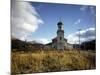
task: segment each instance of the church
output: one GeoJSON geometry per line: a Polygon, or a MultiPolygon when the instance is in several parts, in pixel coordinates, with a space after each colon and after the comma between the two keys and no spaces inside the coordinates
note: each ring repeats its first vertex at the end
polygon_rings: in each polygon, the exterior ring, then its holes
{"type": "Polygon", "coordinates": [[[73,48],[73,45],[68,43],[67,44],[67,40],[68,39],[64,38],[64,25],[60,20],[57,24],[58,27],[57,32],[57,36],[54,38],[53,38],[51,43],[46,44],[46,48],[53,48],[58,50],[71,49],[73,48]]]}

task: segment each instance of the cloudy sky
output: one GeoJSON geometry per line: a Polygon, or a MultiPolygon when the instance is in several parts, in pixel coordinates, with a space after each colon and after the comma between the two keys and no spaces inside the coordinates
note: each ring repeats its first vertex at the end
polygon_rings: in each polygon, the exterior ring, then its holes
{"type": "Polygon", "coordinates": [[[74,43],[78,43],[79,37],[78,39],[79,34],[79,31],[77,30],[81,29],[80,33],[81,41],[86,41],[90,40],[95,39],[95,35],[96,17],[96,7],[94,6],[84,5],[80,5],[62,4],[48,3],[30,2],[18,2],[15,0],[16,1],[12,1],[12,6],[11,20],[12,36],[22,40],[26,40],[25,39],[29,41],[36,40],[42,43],[47,43],[51,41],[55,36],[56,38],[57,26],[57,21],[58,23],[61,19],[64,25],[65,34],[65,38],[68,39],[68,42],[73,44],[74,43]]]}

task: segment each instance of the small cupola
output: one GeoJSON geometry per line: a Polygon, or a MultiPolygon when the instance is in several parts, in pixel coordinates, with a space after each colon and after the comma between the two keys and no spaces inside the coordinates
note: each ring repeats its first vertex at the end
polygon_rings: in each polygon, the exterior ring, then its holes
{"type": "Polygon", "coordinates": [[[63,24],[60,20],[57,24],[58,26],[58,30],[63,30],[64,28],[63,29],[63,24]]]}
{"type": "Polygon", "coordinates": [[[57,25],[63,25],[63,24],[60,20],[57,25]]]}

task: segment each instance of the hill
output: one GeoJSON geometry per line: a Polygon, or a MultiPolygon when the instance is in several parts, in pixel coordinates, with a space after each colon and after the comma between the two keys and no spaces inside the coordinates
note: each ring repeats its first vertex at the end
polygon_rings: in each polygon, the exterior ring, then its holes
{"type": "Polygon", "coordinates": [[[28,51],[31,50],[29,51],[34,50],[40,49],[44,47],[44,45],[35,41],[30,42],[22,41],[18,39],[12,39],[11,41],[11,45],[12,51],[28,51]]]}
{"type": "Polygon", "coordinates": [[[87,41],[82,43],[81,45],[81,49],[90,50],[94,50],[95,52],[96,48],[96,40],[90,40],[92,41],[87,41]]]}

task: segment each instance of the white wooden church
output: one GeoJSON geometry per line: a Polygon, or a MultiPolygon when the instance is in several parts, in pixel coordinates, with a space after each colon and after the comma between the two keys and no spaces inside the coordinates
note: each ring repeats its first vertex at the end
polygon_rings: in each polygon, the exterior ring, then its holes
{"type": "Polygon", "coordinates": [[[68,43],[67,44],[67,40],[68,39],[64,38],[64,24],[60,21],[56,24],[58,25],[57,36],[54,38],[53,38],[51,43],[46,44],[46,48],[54,48],[58,50],[71,49],[73,48],[73,45],[68,43]]]}

